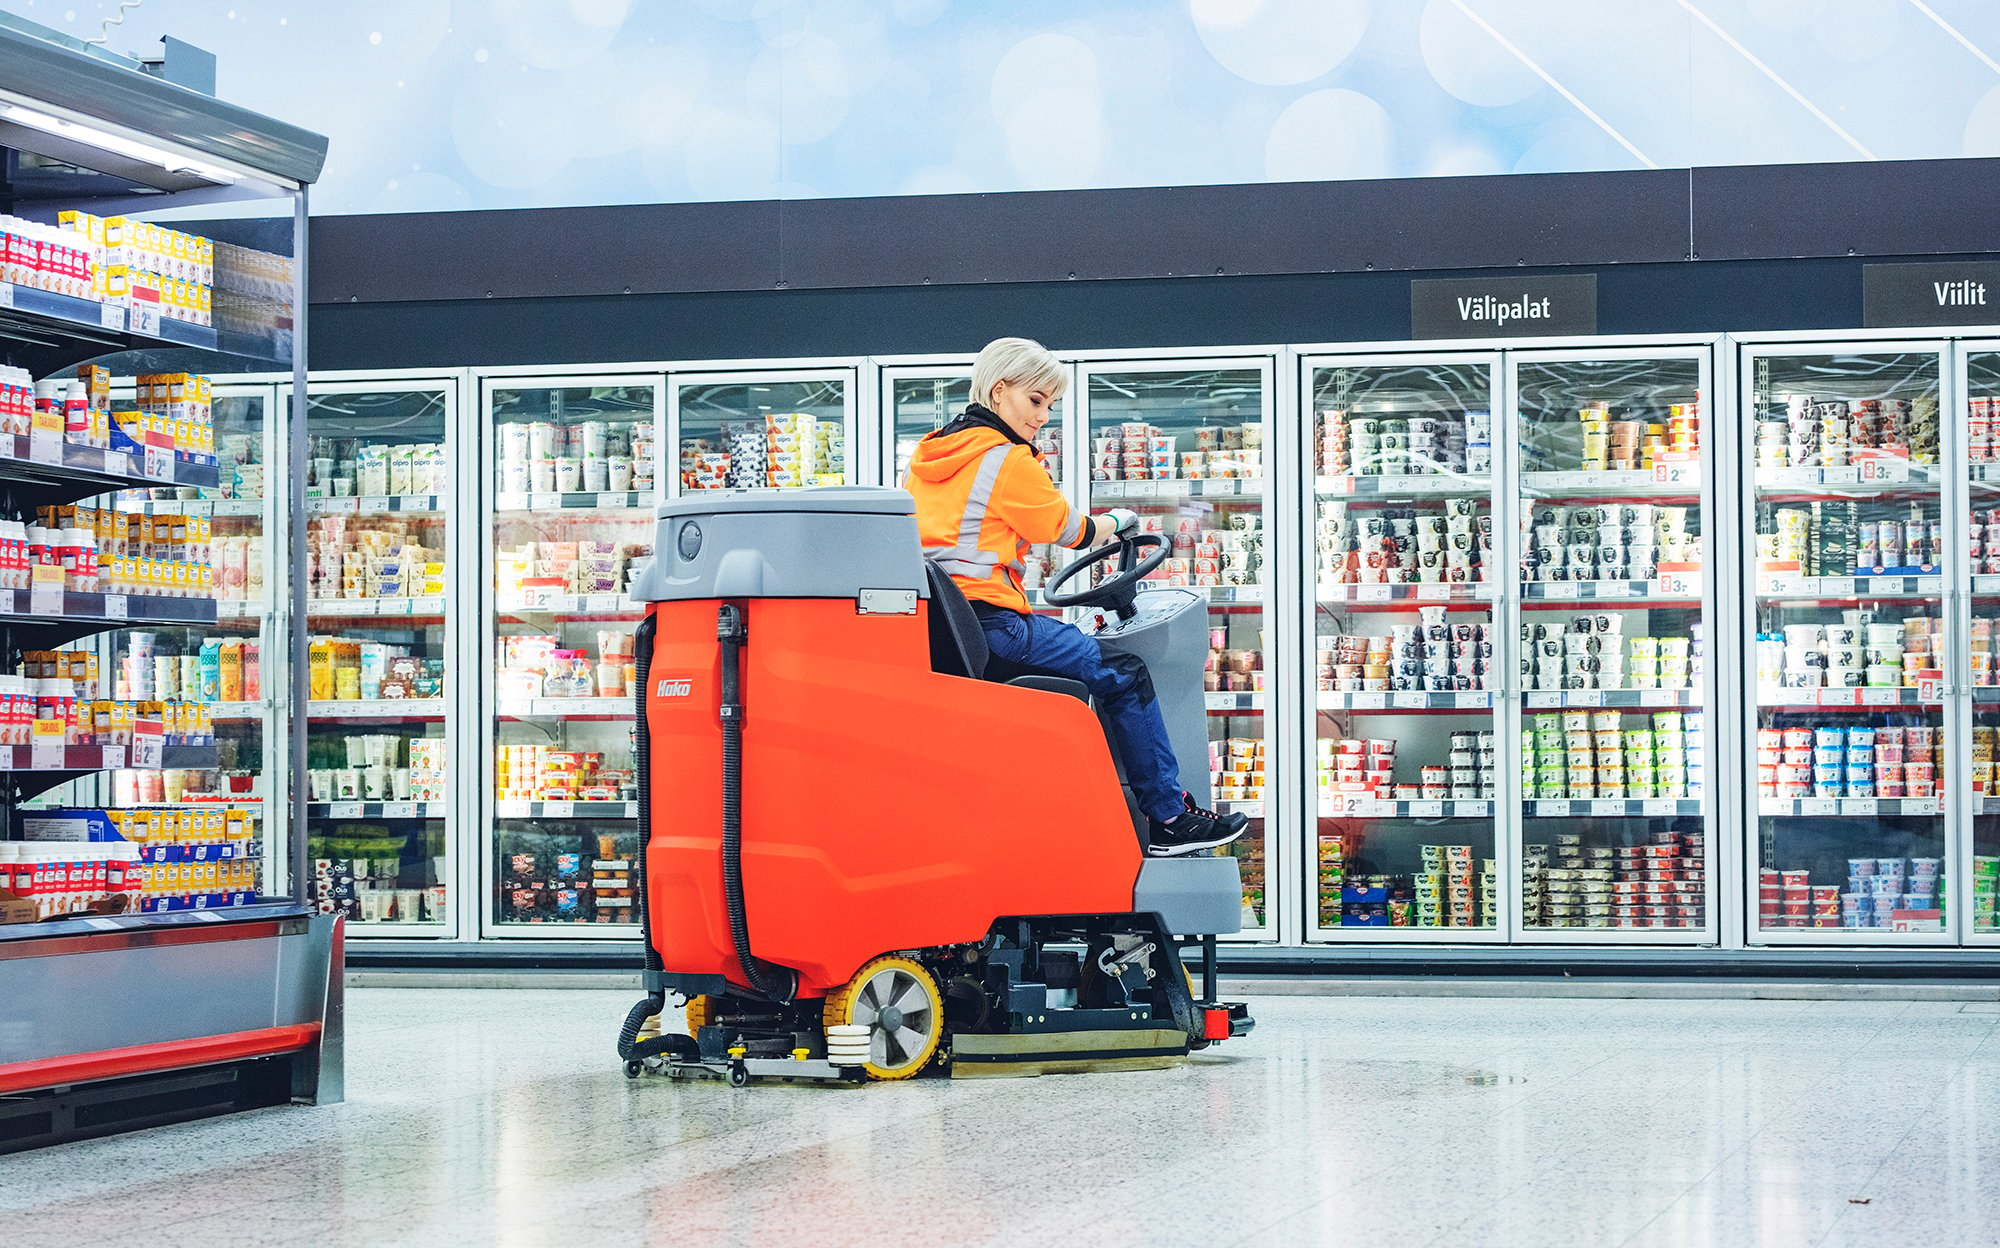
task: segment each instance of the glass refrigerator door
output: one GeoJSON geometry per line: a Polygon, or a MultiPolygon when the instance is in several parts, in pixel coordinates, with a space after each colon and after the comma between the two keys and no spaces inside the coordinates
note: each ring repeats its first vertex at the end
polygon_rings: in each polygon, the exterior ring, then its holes
{"type": "MultiPolygon", "coordinates": [[[[883,372],[883,391],[888,409],[887,437],[895,451],[884,485],[901,485],[915,446],[928,435],[964,412],[970,402],[970,378],[972,360],[959,365],[912,370],[888,369],[883,372]]],[[[1058,430],[1061,419],[1051,419],[1048,429],[1058,430]]],[[[1050,445],[1060,446],[1059,434],[1051,434],[1050,445]]]]}
{"type": "Polygon", "coordinates": [[[1570,941],[1605,932],[1617,940],[1713,940],[1706,711],[1713,702],[1705,659],[1708,543],[1712,528],[1703,445],[1704,401],[1711,395],[1709,347],[1677,351],[1519,354],[1509,356],[1520,440],[1519,493],[1522,836],[1522,931],[1570,941]]]}
{"type": "Polygon", "coordinates": [[[854,375],[852,368],[827,371],[674,375],[670,380],[666,441],[676,449],[678,469],[671,494],[706,489],[785,488],[845,484],[849,479],[849,439],[853,427],[854,375]]]}
{"type": "Polygon", "coordinates": [[[486,928],[499,934],[626,935],[635,921],[634,859],[639,847],[633,726],[633,632],[642,613],[626,592],[637,565],[652,554],[656,497],[653,437],[662,391],[658,378],[488,379],[485,386],[487,471],[496,493],[489,521],[493,568],[486,648],[491,660],[483,756],[492,759],[485,852],[486,928]],[[523,491],[522,466],[548,459],[559,464],[557,485],[586,488],[523,491]]]}
{"type": "Polygon", "coordinates": [[[1272,922],[1265,900],[1267,883],[1266,764],[1269,755],[1264,677],[1267,669],[1268,589],[1265,447],[1271,412],[1270,369],[1264,363],[1198,364],[1177,362],[1174,366],[1086,366],[1081,372],[1085,425],[1090,442],[1088,504],[1093,513],[1120,506],[1138,512],[1143,530],[1172,534],[1175,550],[1151,579],[1200,589],[1209,597],[1210,646],[1205,679],[1209,748],[1207,777],[1182,776],[1182,784],[1199,798],[1205,779],[1214,809],[1250,815],[1250,830],[1227,850],[1241,861],[1245,935],[1262,935],[1272,922]]]}
{"type": "Polygon", "coordinates": [[[1940,696],[1945,653],[1944,575],[1956,572],[1941,516],[1940,347],[1913,344],[1875,348],[1751,348],[1744,351],[1744,428],[1755,444],[1746,451],[1756,636],[1745,666],[1756,711],[1748,763],[1754,784],[1752,940],[1938,941],[1947,927],[1942,869],[1949,856],[1940,762],[1951,755],[1940,696]]]}
{"type": "Polygon", "coordinates": [[[453,680],[458,678],[457,632],[448,580],[458,547],[449,458],[454,449],[455,389],[447,382],[316,385],[308,393],[309,472],[303,487],[307,542],[309,682],[308,735],[308,844],[317,893],[346,911],[354,935],[445,936],[453,934],[452,788],[448,765],[453,680]]]}
{"type": "Polygon", "coordinates": [[[1971,835],[1969,885],[1969,940],[1983,944],[2000,939],[2000,913],[1996,913],[1996,894],[2000,892],[2000,788],[1995,785],[1996,755],[2000,755],[2000,670],[1996,670],[1996,636],[2000,636],[2000,451],[1995,432],[2000,426],[2000,350],[1992,343],[1979,343],[1967,347],[1965,392],[1968,404],[1964,449],[1967,466],[1968,549],[1971,579],[1968,680],[1971,704],[1970,786],[1971,835]]]}
{"type": "Polygon", "coordinates": [[[1494,709],[1505,654],[1493,620],[1499,573],[1495,535],[1493,411],[1499,356],[1310,358],[1304,362],[1314,494],[1311,548],[1317,892],[1308,930],[1320,939],[1497,939],[1502,932],[1496,839],[1501,747],[1494,709]]]}

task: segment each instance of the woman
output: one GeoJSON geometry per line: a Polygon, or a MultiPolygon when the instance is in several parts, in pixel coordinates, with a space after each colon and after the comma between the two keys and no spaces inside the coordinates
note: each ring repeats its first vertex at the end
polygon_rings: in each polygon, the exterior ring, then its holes
{"type": "Polygon", "coordinates": [[[1101,545],[1136,526],[1137,515],[1121,508],[1095,517],[1075,513],[1053,483],[1033,443],[1067,385],[1066,373],[1038,342],[1004,337],[984,347],[973,368],[972,403],[965,413],[924,439],[914,452],[904,486],[913,496],[925,554],[949,573],[979,616],[991,655],[1016,666],[1083,682],[1107,717],[1134,794],[1150,823],[1148,853],[1161,857],[1223,846],[1242,835],[1248,818],[1198,809],[1180,784],[1177,766],[1144,663],[1133,655],[1104,653],[1095,639],[1066,623],[1031,611],[1021,585],[1023,558],[1033,544],[1056,543],[1076,550],[1101,545]]]}

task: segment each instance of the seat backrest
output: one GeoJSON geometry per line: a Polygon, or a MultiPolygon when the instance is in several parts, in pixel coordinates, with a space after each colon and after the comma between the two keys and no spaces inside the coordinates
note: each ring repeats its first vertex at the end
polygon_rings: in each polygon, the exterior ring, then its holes
{"type": "Polygon", "coordinates": [[[932,667],[935,672],[975,679],[985,679],[989,653],[982,626],[975,612],[949,574],[933,561],[926,559],[924,564],[930,596],[928,623],[932,667]]]}

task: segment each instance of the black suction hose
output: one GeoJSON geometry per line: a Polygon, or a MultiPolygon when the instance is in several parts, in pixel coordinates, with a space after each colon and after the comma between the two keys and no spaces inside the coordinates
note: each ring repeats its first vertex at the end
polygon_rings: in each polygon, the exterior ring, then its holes
{"type": "Polygon", "coordinates": [[[747,641],[747,610],[741,602],[725,602],[718,611],[717,636],[721,646],[721,723],[723,735],[723,826],[722,859],[725,900],[736,958],[752,988],[771,1001],[790,1003],[798,987],[795,972],[760,961],[752,954],[743,889],[741,855],[741,782],[743,705],[740,660],[741,650],[747,641]]]}
{"type": "Polygon", "coordinates": [[[618,1053],[623,1061],[637,1060],[634,1045],[646,1019],[663,1012],[666,994],[655,978],[663,969],[663,962],[652,938],[647,889],[646,864],[650,842],[651,787],[649,783],[650,755],[647,713],[650,662],[656,630],[656,616],[649,612],[635,631],[635,686],[633,691],[635,718],[635,765],[638,789],[637,830],[638,845],[635,857],[636,902],[641,927],[646,989],[649,995],[632,1008],[619,1032],[618,1053]]]}

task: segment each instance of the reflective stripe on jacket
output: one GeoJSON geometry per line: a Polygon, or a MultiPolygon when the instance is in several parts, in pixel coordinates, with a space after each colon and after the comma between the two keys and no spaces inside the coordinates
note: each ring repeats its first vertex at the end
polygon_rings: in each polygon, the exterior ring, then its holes
{"type": "Polygon", "coordinates": [[[1024,613],[1031,609],[1021,586],[1024,557],[1032,545],[1050,542],[1077,549],[1086,544],[1091,527],[1085,514],[1073,510],[1057,489],[1033,448],[986,424],[959,421],[917,444],[903,485],[914,497],[923,552],[951,575],[969,601],[984,601],[1024,613]]]}

